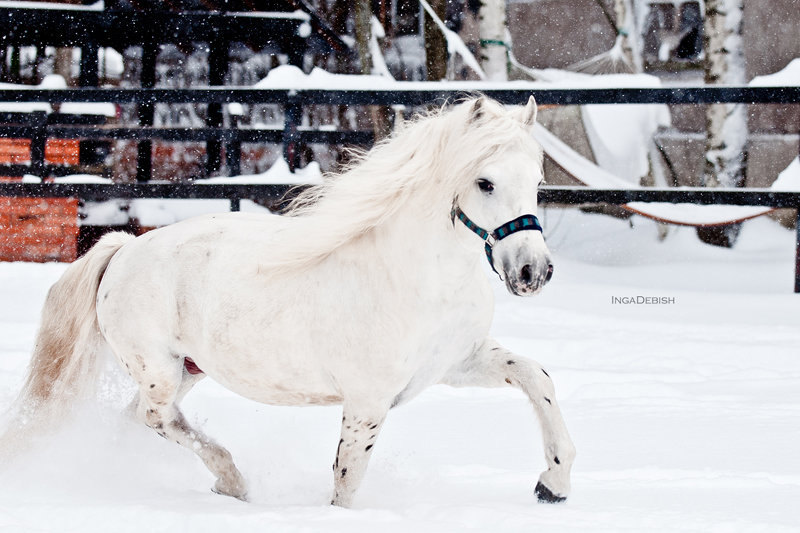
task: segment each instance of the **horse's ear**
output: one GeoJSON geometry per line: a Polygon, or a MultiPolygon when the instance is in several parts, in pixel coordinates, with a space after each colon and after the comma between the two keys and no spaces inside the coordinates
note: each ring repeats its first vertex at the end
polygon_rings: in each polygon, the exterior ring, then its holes
{"type": "Polygon", "coordinates": [[[470,111],[470,115],[469,122],[472,123],[477,122],[481,118],[483,114],[484,98],[480,97],[475,100],[470,111]]]}
{"type": "Polygon", "coordinates": [[[533,96],[531,95],[523,111],[522,116],[522,122],[527,128],[532,128],[535,123],[538,111],[538,107],[535,100],[533,96]]]}

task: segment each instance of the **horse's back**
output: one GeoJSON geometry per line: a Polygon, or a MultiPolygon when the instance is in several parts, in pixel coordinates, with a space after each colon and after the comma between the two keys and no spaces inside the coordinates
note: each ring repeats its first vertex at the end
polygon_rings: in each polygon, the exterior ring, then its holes
{"type": "Polygon", "coordinates": [[[188,331],[197,318],[194,314],[205,305],[205,300],[217,297],[216,290],[248,268],[247,259],[256,264],[258,260],[247,256],[254,252],[253,241],[279,225],[280,216],[231,213],[198,217],[151,231],[129,242],[119,250],[110,263],[101,282],[98,293],[98,318],[107,338],[125,332],[134,337],[154,337],[158,335],[171,338],[198,331],[188,331]]]}
{"type": "MultiPolygon", "coordinates": [[[[199,217],[149,232],[124,246],[113,259],[98,293],[98,319],[104,336],[119,357],[123,352],[166,360],[191,357],[205,373],[229,388],[245,396],[270,404],[337,404],[341,398],[323,375],[318,361],[307,354],[310,350],[301,348],[303,337],[292,337],[294,330],[288,331],[280,318],[292,312],[287,301],[296,289],[289,276],[279,282],[260,270],[271,255],[270,237],[292,220],[280,216],[245,214],[226,214],[199,217]]],[[[289,319],[300,327],[301,320],[289,319]]]]}
{"type": "MultiPolygon", "coordinates": [[[[137,268],[143,265],[169,266],[168,270],[186,266],[182,263],[187,259],[195,260],[194,255],[200,254],[210,258],[215,255],[230,254],[244,247],[252,252],[252,245],[255,240],[262,240],[287,220],[277,215],[248,213],[222,213],[195,217],[147,232],[126,245],[115,257],[114,266],[117,270],[137,268]]],[[[158,268],[154,273],[162,278],[167,272],[158,268]]]]}

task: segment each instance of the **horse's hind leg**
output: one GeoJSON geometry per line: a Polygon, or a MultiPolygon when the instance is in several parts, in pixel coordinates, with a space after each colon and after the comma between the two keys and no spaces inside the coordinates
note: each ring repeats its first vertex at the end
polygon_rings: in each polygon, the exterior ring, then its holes
{"type": "Polygon", "coordinates": [[[363,479],[372,450],[389,408],[361,407],[346,403],[343,410],[341,437],[338,447],[336,459],[333,466],[334,476],[334,494],[331,504],[343,507],[350,507],[355,493],[363,479]]]}
{"type": "Polygon", "coordinates": [[[206,376],[202,371],[195,373],[191,373],[184,368],[182,375],[181,383],[177,394],[175,403],[179,405],[188,392],[206,376]]]}
{"type": "Polygon", "coordinates": [[[229,452],[202,433],[189,425],[177,404],[183,396],[195,383],[201,379],[203,375],[187,375],[182,366],[175,366],[180,361],[172,358],[169,370],[165,366],[158,372],[153,364],[145,370],[132,373],[139,384],[139,401],[137,411],[138,418],[160,435],[189,449],[198,455],[207,467],[217,478],[214,491],[218,493],[232,496],[244,500],[246,496],[246,485],[241,474],[234,464],[229,452]]]}
{"type": "Polygon", "coordinates": [[[568,432],[556,400],[553,383],[546,371],[534,361],[519,357],[504,348],[492,339],[487,339],[473,355],[449,372],[442,383],[454,386],[467,386],[498,387],[511,385],[524,391],[533,404],[541,423],[547,469],[540,477],[535,489],[539,501],[553,503],[565,500],[570,490],[570,471],[575,455],[575,449],[568,432]]]}
{"type": "MultiPolygon", "coordinates": [[[[179,405],[188,392],[200,381],[205,377],[205,373],[191,373],[185,370],[184,370],[180,386],[176,397],[175,404],[179,405]]],[[[137,416],[140,402],[140,395],[138,390],[126,410],[132,418],[137,416]]],[[[146,423],[145,419],[141,418],[142,423],[146,423]]]]}

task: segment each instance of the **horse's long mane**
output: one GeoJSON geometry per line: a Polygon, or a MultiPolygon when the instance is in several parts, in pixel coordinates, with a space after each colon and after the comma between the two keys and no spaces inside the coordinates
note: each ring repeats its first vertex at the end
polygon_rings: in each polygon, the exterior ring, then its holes
{"type": "Polygon", "coordinates": [[[271,259],[266,267],[279,269],[314,264],[341,246],[383,224],[412,198],[429,211],[424,215],[449,214],[452,203],[462,190],[476,179],[481,167],[509,147],[522,148],[541,157],[541,149],[521,122],[498,103],[483,96],[468,99],[453,107],[444,107],[419,115],[405,122],[388,137],[374,146],[370,151],[357,155],[341,173],[327,175],[323,183],[305,190],[288,207],[286,215],[295,219],[274,237],[271,259]]]}

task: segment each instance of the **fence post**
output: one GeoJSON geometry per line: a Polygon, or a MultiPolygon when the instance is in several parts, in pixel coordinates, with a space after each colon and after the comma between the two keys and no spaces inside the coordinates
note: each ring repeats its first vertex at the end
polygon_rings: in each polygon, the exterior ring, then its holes
{"type": "Polygon", "coordinates": [[[300,149],[299,144],[298,125],[302,116],[302,106],[294,103],[290,103],[285,105],[285,116],[283,138],[284,149],[283,150],[283,155],[288,165],[290,172],[294,173],[299,165],[299,153],[300,149]]]}
{"type": "MultiPolygon", "coordinates": [[[[795,278],[794,293],[800,293],[800,201],[797,201],[795,206],[796,210],[795,230],[796,232],[795,269],[795,278]]],[[[800,159],[800,142],[798,144],[798,159],[800,159]]],[[[800,126],[798,129],[798,140],[800,141],[800,126]]]]}
{"type": "MultiPolygon", "coordinates": [[[[228,67],[228,52],[229,44],[227,40],[215,39],[209,43],[209,86],[223,86],[228,67]]],[[[209,175],[219,170],[221,165],[221,142],[219,138],[207,141],[206,146],[207,157],[206,164],[206,174],[209,175]]],[[[216,103],[208,103],[207,110],[206,125],[211,128],[221,128],[223,124],[222,104],[216,103]]]]}
{"type": "Polygon", "coordinates": [[[800,205],[798,205],[796,215],[796,238],[795,269],[795,276],[794,293],[800,293],[800,205]]]}
{"type": "Polygon", "coordinates": [[[89,43],[80,47],[81,53],[80,65],[79,84],[80,87],[99,87],[99,71],[98,66],[99,56],[98,58],[99,47],[97,43],[89,43]]]}
{"type": "MultiPolygon", "coordinates": [[[[159,46],[156,44],[151,43],[148,45],[143,46],[142,65],[140,84],[142,88],[154,88],[156,80],[156,60],[159,46]]],[[[143,140],[138,142],[137,147],[137,174],[136,178],[138,182],[146,182],[150,180],[152,176],[152,140],[143,140]]],[[[152,126],[154,118],[154,102],[138,104],[137,111],[140,126],[152,126]]]]}
{"type": "MultiPolygon", "coordinates": [[[[290,172],[294,173],[299,166],[300,162],[300,156],[301,144],[299,140],[298,127],[302,121],[303,108],[301,104],[289,101],[285,106],[285,115],[283,139],[284,147],[283,154],[289,168],[290,172]]],[[[289,64],[302,69],[306,43],[303,39],[295,37],[293,45],[290,48],[288,55],[289,64]]]]}
{"type": "Polygon", "coordinates": [[[31,135],[30,156],[30,169],[32,174],[44,178],[46,174],[45,152],[47,136],[46,129],[47,117],[45,112],[38,111],[31,114],[32,118],[33,134],[31,135]]]}
{"type": "Polygon", "coordinates": [[[229,176],[237,176],[241,174],[241,142],[238,140],[228,140],[225,145],[226,165],[229,176]]]}

